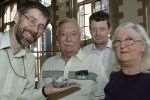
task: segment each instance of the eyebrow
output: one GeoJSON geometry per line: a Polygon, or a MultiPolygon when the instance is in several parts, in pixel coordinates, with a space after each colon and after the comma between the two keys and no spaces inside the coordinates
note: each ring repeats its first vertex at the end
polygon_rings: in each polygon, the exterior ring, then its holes
{"type": "MultiPolygon", "coordinates": [[[[37,21],[39,20],[31,15],[28,16],[31,17],[36,21],[37,21]]],[[[42,24],[44,23],[40,24],[42,23],[38,24],[41,26],[42,25],[45,29],[46,24],[42,24]]]]}

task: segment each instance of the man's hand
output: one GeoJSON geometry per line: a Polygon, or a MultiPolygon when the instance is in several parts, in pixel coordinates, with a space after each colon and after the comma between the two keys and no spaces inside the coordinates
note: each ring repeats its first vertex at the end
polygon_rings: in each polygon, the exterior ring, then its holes
{"type": "Polygon", "coordinates": [[[45,94],[49,96],[53,95],[62,94],[64,93],[65,95],[70,94],[80,89],[80,85],[78,84],[74,84],[63,87],[59,88],[60,87],[55,87],[51,84],[53,83],[49,83],[45,88],[44,90],[45,94]]]}

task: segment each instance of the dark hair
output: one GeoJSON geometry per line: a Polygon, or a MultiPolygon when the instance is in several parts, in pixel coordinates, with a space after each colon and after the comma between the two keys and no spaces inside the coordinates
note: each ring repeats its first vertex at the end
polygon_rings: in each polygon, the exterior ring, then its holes
{"type": "Polygon", "coordinates": [[[103,11],[99,11],[94,13],[90,16],[89,21],[90,26],[91,24],[91,22],[94,21],[98,22],[99,21],[105,21],[106,19],[108,27],[110,27],[110,21],[109,14],[103,11]]]}
{"type": "Polygon", "coordinates": [[[35,1],[28,1],[24,3],[23,3],[18,6],[18,11],[20,14],[24,14],[25,13],[29,10],[33,8],[35,8],[41,11],[42,14],[47,18],[48,18],[48,22],[49,21],[50,13],[46,7],[39,2],[35,1]]]}

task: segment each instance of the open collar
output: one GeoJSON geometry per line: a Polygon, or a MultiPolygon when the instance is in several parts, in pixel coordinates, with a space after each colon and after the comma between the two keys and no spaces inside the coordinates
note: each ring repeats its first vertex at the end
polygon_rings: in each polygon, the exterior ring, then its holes
{"type": "MultiPolygon", "coordinates": [[[[76,58],[81,61],[87,57],[87,56],[81,48],[80,48],[78,52],[76,53],[78,54],[76,54],[69,59],[76,58]]],[[[62,60],[64,60],[64,58],[62,54],[60,55],[62,60]]],[[[69,61],[69,60],[68,59],[68,61],[69,61]]]]}
{"type": "MultiPolygon", "coordinates": [[[[105,48],[112,48],[112,42],[109,38],[105,48]]],[[[99,48],[96,48],[95,44],[92,44],[92,48],[93,50],[97,50],[99,48]]]]}

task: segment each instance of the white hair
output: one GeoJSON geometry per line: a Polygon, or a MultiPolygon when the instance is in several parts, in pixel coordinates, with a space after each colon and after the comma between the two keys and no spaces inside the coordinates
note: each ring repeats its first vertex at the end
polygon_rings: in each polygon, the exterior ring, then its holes
{"type": "MultiPolygon", "coordinates": [[[[116,33],[121,29],[125,29],[123,28],[127,29],[125,28],[131,29],[136,32],[136,34],[140,36],[144,42],[145,46],[144,52],[143,55],[142,61],[144,65],[144,67],[148,67],[150,70],[150,40],[148,34],[145,30],[140,24],[136,24],[131,22],[125,22],[127,23],[123,23],[119,25],[116,29],[114,33],[116,33]]],[[[113,34],[112,39],[115,39],[116,38],[116,34],[113,34]]]]}

